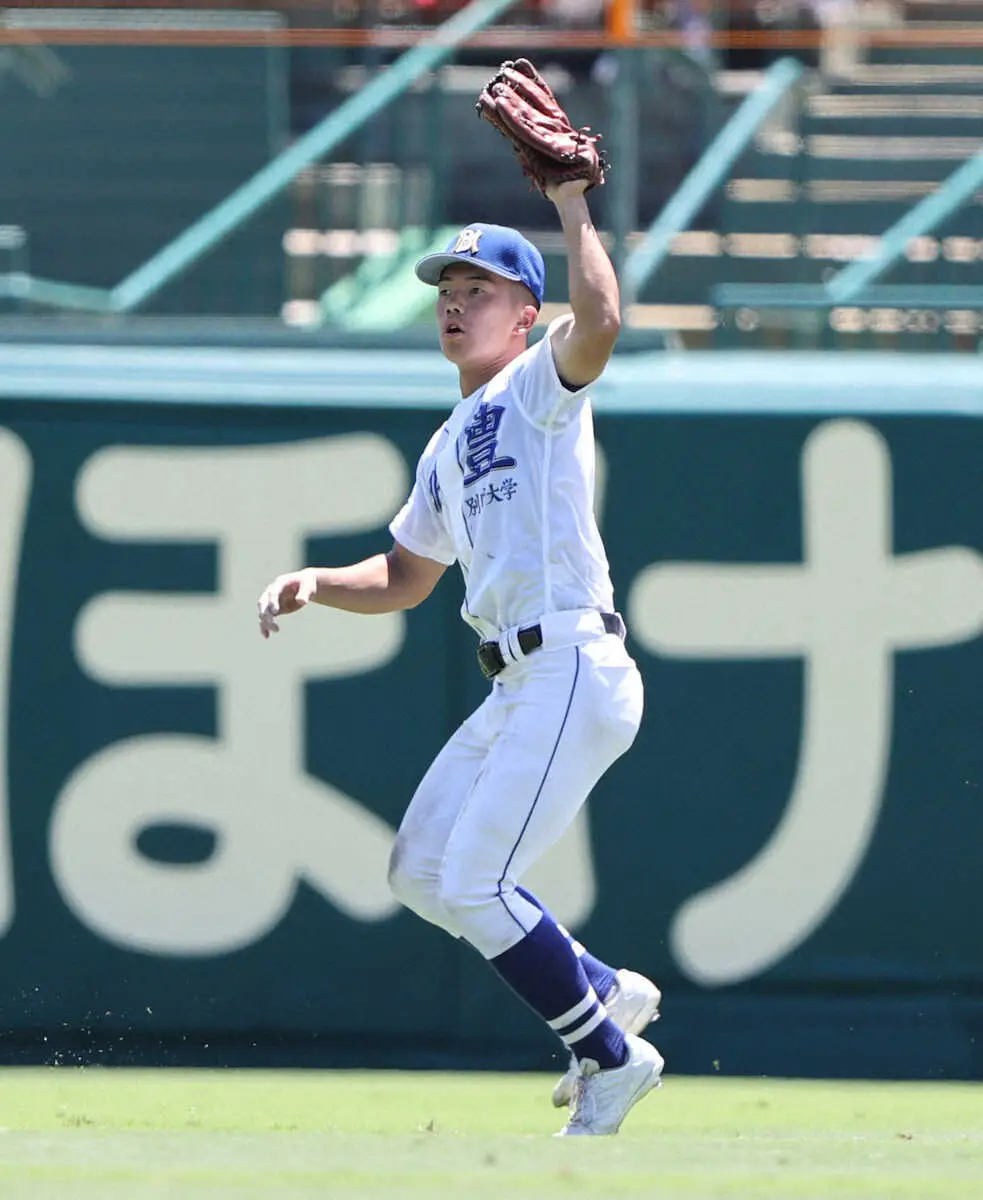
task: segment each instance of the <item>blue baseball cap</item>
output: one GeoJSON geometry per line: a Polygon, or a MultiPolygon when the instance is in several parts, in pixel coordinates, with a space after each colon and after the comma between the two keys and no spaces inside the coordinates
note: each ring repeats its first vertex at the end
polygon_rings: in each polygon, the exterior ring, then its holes
{"type": "Polygon", "coordinates": [[[415,268],[417,277],[425,283],[437,286],[442,271],[448,266],[459,263],[471,263],[501,277],[523,283],[535,298],[538,307],[542,305],[545,285],[545,265],[541,252],[515,229],[487,223],[473,223],[463,229],[451,239],[444,252],[427,255],[418,261],[415,268]]]}

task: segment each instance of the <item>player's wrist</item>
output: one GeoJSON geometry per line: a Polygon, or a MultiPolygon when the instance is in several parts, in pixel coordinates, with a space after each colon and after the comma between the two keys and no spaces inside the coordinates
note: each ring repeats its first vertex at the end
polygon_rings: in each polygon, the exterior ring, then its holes
{"type": "Polygon", "coordinates": [[[301,572],[304,584],[308,586],[310,591],[310,600],[313,602],[318,602],[319,598],[323,599],[324,586],[324,582],[321,569],[314,567],[305,567],[301,572]]]}
{"type": "Polygon", "coordinates": [[[548,185],[546,191],[548,198],[558,205],[571,203],[586,206],[586,194],[588,181],[581,179],[575,179],[548,185]]]}

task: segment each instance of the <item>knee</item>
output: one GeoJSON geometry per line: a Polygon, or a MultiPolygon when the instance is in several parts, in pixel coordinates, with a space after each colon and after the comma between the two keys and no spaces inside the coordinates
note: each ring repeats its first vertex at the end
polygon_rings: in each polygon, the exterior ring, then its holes
{"type": "Polygon", "coordinates": [[[400,903],[427,921],[447,927],[446,917],[441,908],[438,895],[438,881],[425,871],[419,859],[413,854],[411,845],[398,835],[391,851],[388,869],[388,884],[393,895],[400,903]]]}
{"type": "Polygon", "coordinates": [[[444,911],[448,913],[459,927],[466,930],[473,921],[474,914],[480,911],[483,905],[490,902],[491,897],[485,898],[469,890],[458,889],[442,880],[439,892],[439,902],[444,911]]]}
{"type": "Polygon", "coordinates": [[[469,866],[463,856],[459,854],[445,858],[439,882],[439,899],[442,906],[449,913],[466,918],[468,913],[481,904],[484,894],[494,890],[481,884],[478,878],[478,873],[469,866]]]}
{"type": "Polygon", "coordinates": [[[388,867],[388,884],[392,893],[401,904],[413,908],[413,899],[421,893],[423,889],[421,874],[415,867],[407,843],[398,834],[391,851],[388,867]]]}

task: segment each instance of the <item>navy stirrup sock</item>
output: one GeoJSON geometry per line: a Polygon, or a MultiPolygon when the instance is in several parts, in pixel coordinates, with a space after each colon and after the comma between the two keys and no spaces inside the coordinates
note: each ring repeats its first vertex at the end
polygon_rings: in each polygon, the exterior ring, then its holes
{"type": "Polygon", "coordinates": [[[597,995],[603,1002],[616,983],[616,970],[592,954],[580,943],[553,916],[537,897],[521,886],[516,886],[516,892],[536,907],[553,921],[568,940],[579,958],[588,980],[597,995]]]}
{"type": "Polygon", "coordinates": [[[593,1059],[601,1069],[618,1067],[627,1060],[627,1049],[622,1032],[608,1016],[568,939],[545,911],[536,926],[519,943],[488,961],[521,998],[548,1023],[578,1059],[593,1059]]]}

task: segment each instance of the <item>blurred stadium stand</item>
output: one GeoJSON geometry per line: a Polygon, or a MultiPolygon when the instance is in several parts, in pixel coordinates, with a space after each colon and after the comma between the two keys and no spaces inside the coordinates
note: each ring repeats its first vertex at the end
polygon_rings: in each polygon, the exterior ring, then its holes
{"type": "MultiPolygon", "coordinates": [[[[740,0],[708,6],[696,0],[644,1],[638,12],[637,67],[638,169],[629,254],[725,122],[775,59],[792,53],[809,68],[686,229],[675,234],[668,256],[634,299],[629,322],[641,329],[672,331],[687,346],[863,344],[976,348],[982,307],[946,308],[948,288],[975,284],[983,237],[978,195],[908,247],[906,258],[879,282],[925,288],[925,301],[909,309],[793,307],[714,302],[718,285],[823,284],[845,265],[869,255],[883,232],[983,145],[983,0],[740,0]]],[[[463,6],[463,0],[310,0],[275,5],[178,3],[7,7],[3,25],[20,36],[0,47],[0,147],[6,167],[0,180],[0,268],[109,288],[387,68],[408,47],[463,6]]],[[[605,4],[594,0],[525,0],[296,177],[293,186],[146,303],[144,313],[212,317],[268,317],[306,328],[326,320],[345,328],[365,279],[387,278],[405,251],[473,218],[519,225],[540,243],[550,260],[549,305],[565,302],[559,231],[549,205],[523,185],[504,142],[476,123],[472,98],[501,58],[526,52],[541,65],[578,122],[618,137],[615,97],[622,52],[605,37],[605,4]]],[[[620,184],[618,163],[592,207],[610,239],[620,184]]],[[[399,291],[391,315],[375,312],[376,324],[412,325],[419,314],[399,291]]],[[[23,315],[30,307],[10,298],[2,303],[23,315]]]]}
{"type": "MultiPolygon", "coordinates": [[[[50,64],[44,77],[29,69],[0,75],[0,154],[5,168],[0,175],[0,222],[22,228],[26,244],[23,256],[34,274],[104,287],[113,285],[265,163],[287,139],[287,73],[284,52],[276,47],[240,47],[129,45],[125,44],[47,46],[50,64]]],[[[283,271],[277,255],[260,249],[278,244],[288,211],[282,199],[212,253],[191,282],[181,279],[154,299],[151,312],[222,311],[235,315],[270,314],[282,303],[283,271]]],[[[181,11],[102,13],[98,10],[7,11],[5,24],[44,40],[47,26],[95,34],[110,28],[125,40],[151,25],[162,36],[184,30],[265,31],[281,22],[276,13],[200,13],[181,11]]]]}
{"type": "MultiPolygon", "coordinates": [[[[872,254],[879,236],[940,185],[963,161],[983,151],[983,62],[979,34],[983,29],[983,5],[974,0],[921,0],[896,7],[900,27],[930,44],[873,45],[859,61],[852,54],[811,79],[783,126],[763,130],[720,197],[717,224],[728,265],[714,275],[718,282],[822,283],[844,264],[872,254]],[[935,47],[928,42],[931,34],[947,33],[953,44],[935,47]],[[976,34],[977,44],[955,45],[962,30],[976,34]]],[[[904,259],[881,282],[923,289],[921,301],[908,311],[888,307],[842,310],[832,316],[833,325],[808,319],[806,314],[744,312],[726,323],[727,341],[758,341],[784,328],[812,342],[822,327],[840,335],[838,345],[864,334],[904,335],[905,344],[924,346],[936,334],[942,344],[976,343],[980,325],[979,309],[943,307],[952,285],[965,289],[977,282],[983,239],[979,193],[935,228],[910,242],[904,259]]]]}

